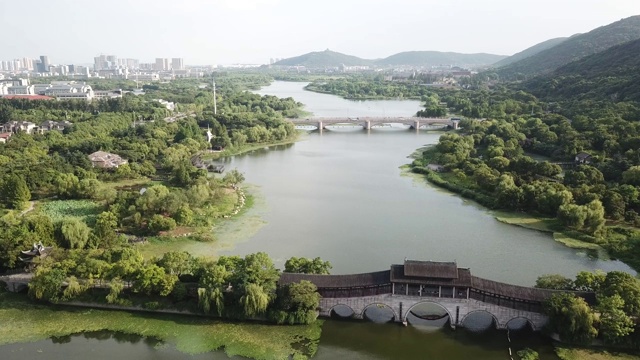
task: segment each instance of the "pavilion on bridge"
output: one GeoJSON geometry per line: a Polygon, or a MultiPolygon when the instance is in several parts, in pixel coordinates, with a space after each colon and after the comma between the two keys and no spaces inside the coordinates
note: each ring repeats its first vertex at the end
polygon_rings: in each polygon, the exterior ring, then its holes
{"type": "MultiPolygon", "coordinates": [[[[338,275],[319,275],[282,273],[279,282],[280,286],[303,280],[308,280],[317,286],[319,294],[325,298],[347,298],[373,296],[385,294],[416,297],[457,299],[464,300],[475,300],[519,310],[539,312],[544,301],[559,291],[520,286],[503,283],[473,276],[469,268],[459,268],[455,262],[441,262],[405,260],[403,265],[391,265],[389,270],[360,274],[338,275]]],[[[585,298],[589,302],[593,302],[593,293],[575,293],[585,298]]]]}

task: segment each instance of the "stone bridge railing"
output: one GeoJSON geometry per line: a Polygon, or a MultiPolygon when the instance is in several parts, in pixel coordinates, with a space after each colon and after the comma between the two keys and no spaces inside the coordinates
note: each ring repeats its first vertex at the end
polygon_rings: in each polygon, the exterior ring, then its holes
{"type": "Polygon", "coordinates": [[[510,321],[516,319],[526,319],[533,330],[540,330],[548,321],[547,316],[539,313],[511,308],[471,299],[437,298],[385,294],[376,296],[341,298],[322,298],[320,302],[320,316],[329,317],[336,306],[341,305],[349,307],[354,313],[353,318],[362,319],[367,308],[371,306],[377,306],[382,305],[391,309],[394,315],[394,322],[406,322],[408,314],[414,306],[424,303],[432,303],[440,306],[448,312],[451,327],[464,327],[465,318],[472,313],[481,311],[489,313],[494,319],[497,329],[507,329],[510,321]]]}

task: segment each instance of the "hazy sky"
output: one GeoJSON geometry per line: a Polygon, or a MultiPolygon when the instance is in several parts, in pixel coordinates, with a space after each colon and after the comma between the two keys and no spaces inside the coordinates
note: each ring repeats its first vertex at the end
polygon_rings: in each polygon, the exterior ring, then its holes
{"type": "Polygon", "coordinates": [[[509,55],[547,39],[586,32],[626,17],[640,14],[640,0],[338,0],[33,0],[0,0],[0,25],[3,29],[0,44],[0,60],[48,55],[52,63],[93,63],[93,57],[101,54],[114,54],[121,58],[136,58],[151,63],[155,57],[183,57],[186,64],[268,63],[270,58],[282,58],[328,49],[367,58],[378,58],[408,50],[432,50],[470,53],[483,52],[509,55]]]}

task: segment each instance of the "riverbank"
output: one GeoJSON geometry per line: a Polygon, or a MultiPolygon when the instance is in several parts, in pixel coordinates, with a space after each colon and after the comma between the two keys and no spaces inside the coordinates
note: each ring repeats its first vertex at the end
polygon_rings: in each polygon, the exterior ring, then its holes
{"type": "Polygon", "coordinates": [[[604,350],[585,349],[577,348],[570,348],[560,346],[556,347],[556,355],[562,360],[638,360],[640,357],[635,355],[615,352],[611,352],[604,350]]]}
{"type": "MultiPolygon", "coordinates": [[[[555,241],[574,249],[581,249],[595,252],[600,259],[609,261],[610,257],[605,248],[595,242],[595,238],[578,232],[566,229],[554,218],[546,218],[522,212],[512,212],[496,210],[494,204],[494,198],[471,188],[464,178],[460,178],[453,173],[445,172],[436,172],[414,161],[410,166],[412,172],[423,175],[428,182],[462,197],[474,201],[489,211],[497,221],[507,224],[543,232],[550,233],[555,241]]],[[[413,159],[420,159],[426,151],[433,151],[433,145],[418,149],[409,156],[413,159]]]]}
{"type": "Polygon", "coordinates": [[[297,131],[295,135],[289,138],[279,141],[261,143],[253,144],[246,144],[238,147],[234,147],[230,149],[226,149],[221,151],[212,151],[202,152],[198,155],[203,159],[213,160],[217,160],[221,158],[235,156],[244,154],[253,151],[274,146],[287,145],[292,144],[303,139],[305,131],[297,131]]]}
{"type": "Polygon", "coordinates": [[[237,355],[259,360],[307,359],[315,354],[321,331],[321,321],[309,325],[281,326],[242,322],[225,322],[208,318],[176,314],[156,314],[115,310],[103,310],[41,304],[30,301],[23,295],[10,293],[0,290],[0,345],[15,343],[24,343],[81,333],[105,330],[155,338],[175,346],[177,350],[187,354],[198,354],[221,350],[229,356],[237,355]]]}

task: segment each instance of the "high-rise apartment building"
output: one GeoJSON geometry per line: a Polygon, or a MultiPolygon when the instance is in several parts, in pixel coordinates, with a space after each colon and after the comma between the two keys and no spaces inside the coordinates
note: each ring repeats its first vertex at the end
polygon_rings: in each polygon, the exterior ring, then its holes
{"type": "Polygon", "coordinates": [[[38,72],[42,73],[47,72],[49,71],[49,67],[50,65],[49,61],[48,56],[42,55],[44,56],[40,56],[40,61],[39,65],[38,72]]]}
{"type": "Polygon", "coordinates": [[[184,63],[183,58],[173,58],[172,61],[171,66],[173,70],[184,70],[184,63]]]}
{"type": "Polygon", "coordinates": [[[154,70],[159,71],[166,71],[171,69],[171,62],[169,58],[156,58],[155,61],[154,70]]]}

